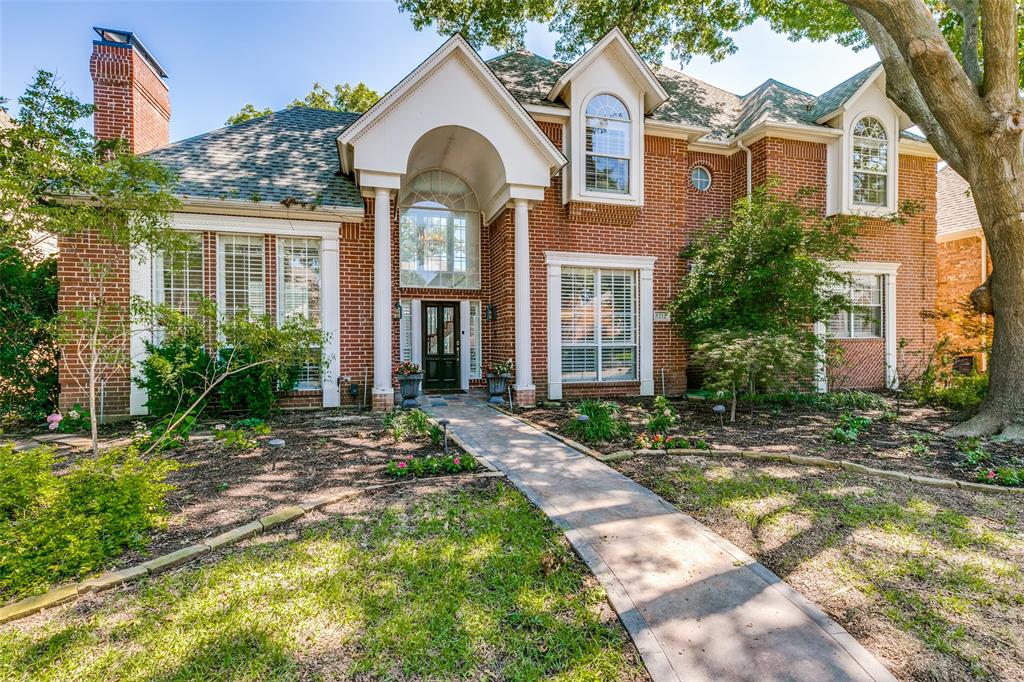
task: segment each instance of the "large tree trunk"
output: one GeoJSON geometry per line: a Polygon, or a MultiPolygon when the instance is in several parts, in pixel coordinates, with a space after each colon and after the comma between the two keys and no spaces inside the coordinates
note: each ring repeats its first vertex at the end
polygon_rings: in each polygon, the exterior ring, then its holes
{"type": "Polygon", "coordinates": [[[972,191],[989,249],[993,271],[990,280],[990,291],[994,320],[994,330],[988,394],[978,414],[968,421],[949,430],[948,436],[986,436],[998,434],[1005,439],[1024,439],[1024,307],[1024,159],[1018,134],[1004,134],[1001,139],[983,141],[974,152],[977,156],[964,166],[963,171],[972,191]]]}

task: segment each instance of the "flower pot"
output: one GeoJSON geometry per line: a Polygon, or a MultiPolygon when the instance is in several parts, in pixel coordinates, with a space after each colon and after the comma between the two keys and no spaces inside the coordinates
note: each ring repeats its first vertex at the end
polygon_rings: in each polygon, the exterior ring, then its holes
{"type": "Polygon", "coordinates": [[[488,392],[490,397],[489,402],[495,404],[504,404],[504,396],[510,376],[509,374],[487,374],[487,380],[488,392]]]}
{"type": "Polygon", "coordinates": [[[403,408],[417,407],[418,403],[416,399],[420,392],[420,388],[423,377],[421,372],[416,374],[410,374],[398,375],[403,408]]]}

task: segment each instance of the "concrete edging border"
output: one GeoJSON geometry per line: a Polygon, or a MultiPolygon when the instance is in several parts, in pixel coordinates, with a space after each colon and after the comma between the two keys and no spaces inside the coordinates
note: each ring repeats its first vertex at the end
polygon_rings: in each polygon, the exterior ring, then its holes
{"type": "Polygon", "coordinates": [[[0,624],[23,618],[45,609],[72,601],[85,594],[105,591],[122,584],[177,567],[217,550],[222,549],[269,530],[292,522],[313,511],[372,491],[404,485],[451,479],[502,477],[506,475],[472,452],[475,459],[483,462],[488,471],[437,477],[414,478],[386,483],[374,484],[361,488],[314,498],[289,506],[245,524],[233,528],[205,541],[164,554],[137,565],[114,571],[108,571],[80,582],[59,585],[42,594],[28,597],[0,608],[0,624]]]}

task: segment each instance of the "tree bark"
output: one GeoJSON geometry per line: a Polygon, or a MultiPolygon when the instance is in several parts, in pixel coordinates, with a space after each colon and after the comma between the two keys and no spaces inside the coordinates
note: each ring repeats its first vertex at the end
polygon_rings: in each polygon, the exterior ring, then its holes
{"type": "Polygon", "coordinates": [[[988,394],[978,414],[973,418],[949,430],[948,436],[989,436],[997,434],[1006,439],[1024,439],[1024,391],[1021,384],[1024,377],[1024,240],[1024,193],[1020,189],[1024,180],[1024,154],[1021,149],[1019,135],[1004,129],[989,139],[980,139],[965,169],[988,246],[993,270],[988,286],[994,313],[994,332],[990,366],[988,394]]]}

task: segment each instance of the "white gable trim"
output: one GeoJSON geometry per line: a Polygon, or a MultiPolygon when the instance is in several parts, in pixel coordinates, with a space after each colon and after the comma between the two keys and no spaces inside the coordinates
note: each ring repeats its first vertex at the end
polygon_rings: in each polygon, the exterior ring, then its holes
{"type": "Polygon", "coordinates": [[[477,53],[460,34],[455,34],[359,118],[342,132],[337,139],[343,172],[350,174],[353,170],[352,145],[380,120],[394,104],[398,104],[453,53],[461,53],[466,64],[475,74],[481,82],[490,86],[491,93],[507,112],[510,118],[542,154],[551,166],[553,176],[568,160],[542,131],[537,123],[494,74],[477,53]]]}
{"type": "Polygon", "coordinates": [[[581,72],[591,64],[613,43],[619,44],[623,49],[641,80],[646,85],[645,104],[645,113],[649,113],[666,101],[669,97],[667,92],[652,71],[618,27],[614,27],[559,77],[547,95],[548,101],[555,101],[567,85],[581,72]]]}

